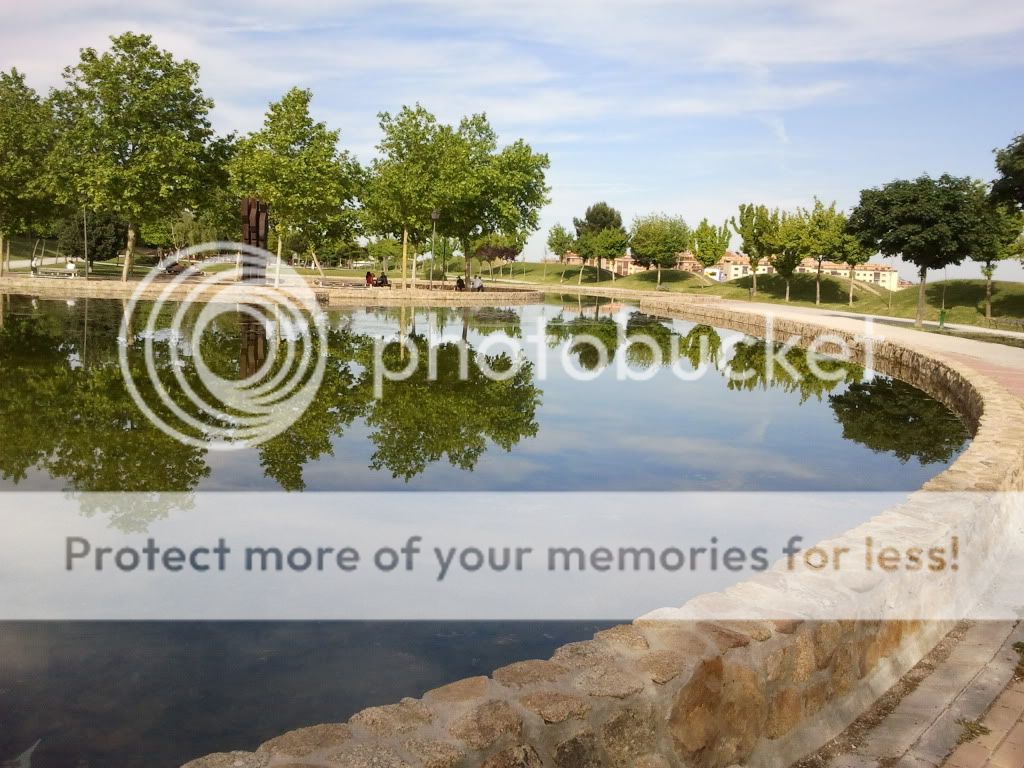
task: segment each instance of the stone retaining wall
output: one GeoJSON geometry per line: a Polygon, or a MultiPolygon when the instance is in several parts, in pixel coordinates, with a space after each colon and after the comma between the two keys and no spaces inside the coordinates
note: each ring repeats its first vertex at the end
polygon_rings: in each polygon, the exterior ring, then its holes
{"type": "MultiPolygon", "coordinates": [[[[136,295],[142,300],[208,301],[213,299],[243,303],[251,296],[254,286],[243,283],[210,283],[211,290],[206,293],[195,291],[205,283],[201,280],[190,280],[177,284],[161,278],[142,288],[139,281],[122,282],[114,280],[56,279],[36,278],[7,275],[0,280],[0,292],[57,299],[90,298],[129,299],[136,295]]],[[[511,287],[491,288],[479,293],[420,289],[391,289],[350,286],[320,287],[310,278],[309,285],[319,302],[334,306],[468,306],[519,305],[543,302],[544,292],[511,287]]]]}
{"type": "MultiPolygon", "coordinates": [[[[952,621],[805,620],[800,617],[825,604],[854,613],[903,600],[938,605],[948,596],[952,574],[928,580],[924,587],[876,578],[839,589],[826,578],[771,570],[719,593],[699,596],[678,609],[662,609],[636,621],[597,634],[592,640],[563,646],[550,659],[519,662],[494,671],[493,675],[462,680],[400,703],[363,710],[344,724],[319,725],[285,734],[248,753],[215,754],[189,763],[188,768],[352,767],[401,768],[583,768],[590,765],[623,768],[726,768],[735,764],[781,768],[836,735],[923,656],[952,626],[952,621]],[[755,621],[699,620],[709,613],[756,616],[766,605],[791,615],[755,621]]],[[[998,385],[966,367],[886,341],[875,348],[875,368],[908,381],[950,404],[974,430],[974,442],[954,465],[926,485],[926,490],[1021,490],[1024,465],[1020,435],[1024,405],[998,385]]],[[[938,509],[912,494],[906,503],[825,544],[855,544],[866,532],[884,535],[896,544],[940,541],[953,528],[996,555],[1013,510],[1003,508],[982,516],[969,508],[938,509]]],[[[650,299],[641,308],[763,336],[765,318],[715,305],[697,306],[670,299],[650,299]]],[[[824,329],[813,323],[777,322],[776,334],[797,335],[805,346],[824,329]]],[[[858,353],[863,345],[849,334],[839,334],[858,353]]]]}

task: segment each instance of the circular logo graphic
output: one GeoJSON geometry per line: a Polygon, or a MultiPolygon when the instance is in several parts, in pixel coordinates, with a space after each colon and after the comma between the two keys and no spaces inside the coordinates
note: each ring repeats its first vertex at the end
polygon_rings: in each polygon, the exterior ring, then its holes
{"type": "Polygon", "coordinates": [[[326,324],[312,288],[304,278],[267,251],[240,243],[212,242],[178,251],[174,260],[152,269],[133,291],[122,320],[119,364],[129,393],[144,415],[166,434],[186,444],[208,450],[231,451],[260,445],[284,432],[302,416],[320,388],[326,364],[327,346],[326,324]],[[234,254],[232,258],[206,272],[185,264],[184,260],[203,253],[234,254]],[[224,358],[237,364],[237,376],[224,375],[224,358]],[[219,357],[220,365],[211,365],[206,355],[219,357]],[[231,334],[217,333],[224,324],[233,329],[231,334]],[[237,358],[234,346],[237,325],[237,358]],[[141,350],[145,365],[138,363],[141,350]]]}

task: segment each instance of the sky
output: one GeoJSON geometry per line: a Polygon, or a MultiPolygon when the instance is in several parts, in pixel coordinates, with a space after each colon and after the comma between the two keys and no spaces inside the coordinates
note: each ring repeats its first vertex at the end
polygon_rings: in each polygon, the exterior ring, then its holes
{"type": "MultiPolygon", "coordinates": [[[[592,203],[603,199],[621,210],[626,221],[652,211],[683,215],[692,226],[706,216],[720,223],[743,201],[792,208],[820,198],[851,208],[861,189],[926,173],[995,178],[992,152],[1024,131],[1024,3],[1014,0],[637,0],[626,3],[600,0],[424,0],[420,2],[221,0],[135,0],[129,3],[106,0],[0,0],[0,69],[16,66],[40,92],[61,84],[62,67],[75,62],[82,47],[106,48],[111,36],[129,30],[151,34],[159,45],[201,65],[200,85],[215,102],[213,125],[222,132],[257,129],[268,104],[296,85],[312,89],[314,117],[341,131],[341,144],[367,163],[380,136],[377,115],[418,101],[446,121],[485,111],[505,144],[521,137],[550,157],[551,202],[542,212],[542,228],[527,245],[527,259],[543,257],[546,230],[557,221],[569,226],[592,203]]],[[[1024,280],[1024,268],[1015,262],[999,266],[997,278],[1024,280]]],[[[976,265],[949,268],[948,277],[979,277],[976,265]]],[[[894,261],[906,278],[914,270],[894,261]]]]}

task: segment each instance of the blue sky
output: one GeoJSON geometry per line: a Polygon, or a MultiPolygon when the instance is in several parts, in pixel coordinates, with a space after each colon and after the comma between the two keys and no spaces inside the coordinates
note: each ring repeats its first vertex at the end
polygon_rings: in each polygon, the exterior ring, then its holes
{"type": "MultiPolygon", "coordinates": [[[[1016,0],[730,0],[601,2],[576,0],[508,2],[439,0],[410,3],[317,0],[217,2],[135,0],[132,4],[99,0],[21,3],[0,0],[4,6],[0,40],[0,67],[18,66],[40,90],[59,84],[61,67],[74,62],[81,46],[105,47],[108,36],[128,30],[150,32],[159,44],[200,63],[202,86],[217,105],[213,118],[218,129],[244,131],[258,127],[267,104],[294,84],[314,89],[316,116],[342,131],[342,143],[366,162],[379,138],[375,113],[418,100],[445,120],[484,110],[505,141],[521,137],[551,156],[552,203],[543,213],[543,230],[527,247],[530,259],[543,254],[543,231],[557,221],[567,224],[591,202],[604,199],[622,210],[626,219],[655,210],[679,213],[695,224],[705,215],[720,221],[745,200],[786,207],[809,204],[814,195],[851,207],[861,188],[927,172],[993,178],[992,151],[1024,131],[1024,4],[1016,0]]],[[[1024,280],[1024,268],[1002,265],[996,276],[1024,280]]],[[[949,269],[950,276],[978,276],[974,265],[949,269]]]]}

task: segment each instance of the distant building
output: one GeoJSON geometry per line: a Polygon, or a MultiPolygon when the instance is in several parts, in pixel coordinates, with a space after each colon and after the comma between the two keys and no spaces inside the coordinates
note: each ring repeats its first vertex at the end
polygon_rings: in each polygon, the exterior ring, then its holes
{"type": "MultiPolygon", "coordinates": [[[[673,268],[697,274],[703,274],[716,281],[723,282],[739,279],[752,274],[749,257],[728,250],[722,260],[712,267],[703,268],[690,251],[679,253],[673,268]]],[[[855,280],[896,291],[901,285],[897,270],[889,265],[876,263],[867,263],[856,266],[854,274],[855,280]]],[[[636,263],[629,254],[614,259],[603,261],[602,267],[618,276],[629,276],[655,268],[646,268],[636,263]]],[[[822,273],[836,277],[849,278],[849,265],[828,262],[822,262],[822,273]]],[[[817,262],[813,259],[804,259],[794,272],[813,274],[817,272],[817,262]]],[[[756,271],[757,275],[774,274],[776,271],[766,258],[758,264],[756,271]]],[[[564,263],[571,266],[581,266],[585,261],[577,254],[570,252],[565,255],[564,263]]],[[[588,265],[595,266],[594,260],[588,260],[588,265]]]]}
{"type": "MultiPolygon", "coordinates": [[[[854,271],[854,277],[857,281],[875,285],[891,291],[897,290],[900,286],[899,274],[895,268],[885,264],[873,263],[866,263],[857,266],[854,271]]],[[[841,263],[823,262],[821,266],[822,274],[839,277],[848,278],[850,273],[849,265],[841,263]]],[[[814,259],[804,259],[795,272],[815,274],[818,268],[817,263],[814,259]]]]}

